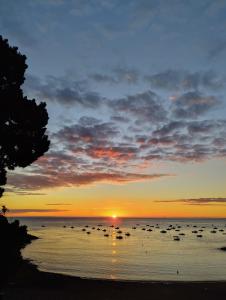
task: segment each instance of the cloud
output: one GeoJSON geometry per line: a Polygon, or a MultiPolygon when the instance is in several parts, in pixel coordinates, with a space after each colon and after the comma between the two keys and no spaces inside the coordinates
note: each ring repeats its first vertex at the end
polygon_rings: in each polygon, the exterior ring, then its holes
{"type": "MultiPolygon", "coordinates": [[[[215,108],[220,107],[218,97],[198,90],[193,90],[195,86],[199,88],[209,85],[213,89],[219,86],[215,83],[217,77],[211,73],[190,73],[186,72],[187,84],[183,83],[177,72],[174,75],[175,84],[183,84],[183,88],[170,103],[168,97],[153,91],[149,90],[113,99],[108,99],[97,94],[98,100],[94,108],[92,98],[82,99],[88,94],[93,94],[86,80],[77,81],[70,77],[64,76],[59,77],[49,76],[42,81],[36,77],[29,76],[27,89],[41,95],[44,100],[60,103],[71,103],[66,105],[65,112],[70,114],[72,105],[79,105],[79,113],[75,113],[66,126],[60,119],[62,128],[54,127],[51,134],[52,147],[49,152],[30,167],[26,169],[26,173],[20,175],[16,173],[9,176],[8,187],[22,194],[26,192],[31,193],[41,190],[58,187],[73,187],[104,183],[118,184],[143,181],[170,176],[170,174],[147,174],[147,167],[152,165],[152,161],[163,162],[199,162],[209,159],[226,157],[226,120],[210,118],[215,108]],[[76,92],[80,98],[74,98],[76,92]],[[185,91],[188,87],[193,89],[185,91]]],[[[115,79],[125,75],[124,69],[116,69],[109,74],[115,79]]],[[[140,80],[138,71],[136,80],[140,80]]],[[[172,87],[173,80],[169,83],[172,87]]]]}
{"type": "Polygon", "coordinates": [[[71,187],[102,183],[110,183],[115,184],[149,180],[159,177],[163,178],[170,174],[141,174],[133,171],[144,165],[150,164],[153,160],[157,161],[198,162],[208,159],[226,156],[226,139],[225,120],[210,120],[196,121],[192,120],[180,121],[165,121],[157,124],[152,128],[144,129],[138,134],[135,130],[127,131],[128,136],[124,135],[123,126],[117,125],[117,121],[113,122],[103,122],[99,119],[87,116],[83,116],[76,123],[69,126],[65,126],[52,135],[52,150],[27,169],[28,174],[10,174],[8,184],[11,189],[18,187],[17,191],[32,191],[57,187],[71,187]]]}
{"type": "Polygon", "coordinates": [[[221,137],[221,141],[223,142],[224,138],[224,133],[225,135],[224,129],[226,125],[226,120],[189,120],[183,121],[179,120],[181,121],[171,121],[167,123],[153,131],[153,135],[156,137],[166,137],[172,134],[176,141],[181,140],[179,141],[185,140],[183,141],[189,140],[189,137],[192,137],[193,142],[197,137],[200,142],[200,136],[201,134],[206,141],[207,139],[215,136],[215,134],[219,133],[221,137]],[[186,136],[183,135],[186,134],[186,136]]]}
{"type": "Polygon", "coordinates": [[[218,76],[213,70],[191,72],[184,70],[176,70],[170,69],[163,72],[144,76],[144,79],[150,84],[152,88],[154,88],[172,91],[181,90],[193,90],[206,89],[215,90],[222,89],[225,85],[225,78],[218,76]]]}
{"type": "Polygon", "coordinates": [[[12,173],[14,174],[9,175],[8,178],[8,186],[12,189],[20,189],[25,191],[34,190],[38,190],[57,186],[57,181],[58,183],[59,179],[52,177],[44,175],[39,175],[37,174],[33,175],[31,174],[27,175],[12,173]]]}
{"type": "Polygon", "coordinates": [[[134,95],[130,95],[124,98],[114,100],[109,104],[115,113],[120,113],[129,114],[139,121],[142,122],[148,122],[152,123],[161,122],[165,120],[167,114],[164,108],[158,95],[151,91],[145,91],[147,92],[139,93],[134,95]]]}
{"type": "Polygon", "coordinates": [[[174,101],[173,100],[172,108],[173,116],[177,117],[175,118],[184,119],[182,118],[189,119],[196,118],[206,113],[214,108],[219,104],[219,100],[214,96],[207,96],[202,93],[198,91],[192,91],[184,94],[180,96],[174,101]]]}
{"type": "Polygon", "coordinates": [[[107,83],[114,84],[118,83],[118,82],[113,76],[104,74],[96,73],[92,74],[89,77],[95,81],[99,83],[107,83]]]}
{"type": "Polygon", "coordinates": [[[114,116],[111,116],[111,120],[116,122],[123,123],[127,123],[127,125],[130,121],[131,120],[127,117],[123,116],[112,115],[114,116]]]}
{"type": "Polygon", "coordinates": [[[226,198],[190,198],[192,199],[187,199],[169,200],[158,200],[154,202],[167,203],[179,203],[191,205],[209,205],[213,204],[226,205],[226,198]]]}
{"type": "Polygon", "coordinates": [[[45,101],[49,102],[56,102],[63,105],[70,107],[71,106],[83,106],[86,108],[94,109],[100,106],[104,100],[98,93],[88,90],[87,87],[86,82],[82,81],[74,81],[64,76],[60,77],[48,76],[43,80],[36,76],[32,75],[28,75],[24,85],[25,92],[28,94],[32,94],[32,97],[36,97],[45,101]]]}
{"type": "Polygon", "coordinates": [[[156,94],[150,91],[109,101],[109,112],[107,116],[101,109],[97,117],[84,115],[69,125],[65,126],[51,134],[52,147],[48,153],[28,168],[24,174],[11,173],[8,182],[8,187],[18,193],[37,193],[34,191],[58,187],[72,187],[103,183],[117,184],[150,180],[156,178],[163,178],[171,174],[141,174],[136,170],[144,170],[143,166],[149,166],[154,161],[166,162],[173,161],[182,163],[189,162],[199,162],[213,158],[226,157],[226,120],[203,119],[203,111],[211,111],[215,104],[215,98],[207,98],[197,93],[178,99],[169,107],[174,113],[178,109],[184,110],[187,118],[175,120],[170,112],[167,113],[161,100],[156,94]],[[197,116],[195,120],[191,119],[190,115],[197,116]]]}
{"type": "Polygon", "coordinates": [[[117,85],[122,83],[127,84],[136,84],[142,79],[150,85],[152,89],[155,89],[165,91],[188,91],[199,90],[204,91],[209,90],[216,91],[221,90],[226,87],[225,80],[225,76],[218,75],[217,73],[212,70],[198,71],[190,72],[192,71],[183,70],[171,69],[158,73],[141,76],[140,72],[136,69],[119,67],[111,70],[111,72],[107,74],[105,73],[94,73],[88,76],[89,78],[100,84],[104,83],[117,85]]]}
{"type": "Polygon", "coordinates": [[[4,190],[8,193],[13,193],[19,196],[45,196],[46,194],[47,193],[33,192],[25,191],[18,189],[16,187],[14,188],[7,188],[4,190]]]}
{"type": "Polygon", "coordinates": [[[202,121],[195,121],[187,123],[187,125],[188,133],[192,135],[197,134],[209,134],[222,130],[226,125],[226,121],[222,120],[215,120],[217,121],[211,120],[204,120],[202,121]]]}
{"type": "Polygon", "coordinates": [[[225,153],[226,143],[225,136],[226,138],[225,120],[206,120],[198,121],[188,120],[186,121],[171,121],[162,126],[158,126],[158,128],[152,132],[151,137],[147,135],[139,136],[137,142],[140,143],[140,153],[143,154],[142,159],[149,161],[153,160],[166,161],[190,162],[192,161],[200,162],[210,158],[224,157],[225,153]]]}
{"type": "Polygon", "coordinates": [[[161,146],[167,145],[165,146],[175,144],[175,138],[174,140],[173,136],[165,136],[167,137],[156,138],[152,138],[148,140],[148,144],[151,145],[163,145],[161,146]]]}
{"type": "Polygon", "coordinates": [[[170,122],[165,124],[159,128],[154,131],[153,133],[156,137],[156,135],[160,136],[164,136],[175,132],[176,131],[181,129],[185,127],[186,126],[186,122],[182,121],[170,121],[170,122]]]}
{"type": "Polygon", "coordinates": [[[121,146],[90,146],[85,150],[88,155],[93,158],[97,158],[114,159],[118,161],[116,162],[122,161],[126,161],[130,160],[135,159],[139,149],[135,147],[121,146]]]}
{"type": "Polygon", "coordinates": [[[53,135],[53,137],[57,138],[58,140],[62,142],[62,141],[75,145],[80,142],[85,142],[86,144],[91,143],[96,143],[116,137],[119,132],[113,122],[103,123],[100,122],[96,119],[88,119],[83,118],[77,123],[79,124],[74,124],[70,126],[66,126],[53,135]]]}
{"type": "Polygon", "coordinates": [[[122,172],[114,173],[113,172],[105,173],[97,172],[99,173],[92,173],[90,172],[79,174],[67,172],[59,174],[56,169],[55,175],[53,173],[46,175],[29,175],[15,174],[15,173],[9,176],[8,184],[11,188],[15,188],[23,190],[35,190],[46,189],[54,187],[71,187],[80,186],[99,183],[105,183],[120,184],[134,182],[147,181],[173,175],[169,174],[143,174],[122,172]]]}
{"type": "Polygon", "coordinates": [[[137,70],[133,69],[119,67],[114,69],[113,68],[113,73],[116,75],[118,82],[125,82],[130,84],[134,84],[138,82],[139,78],[139,72],[137,70]]]}
{"type": "Polygon", "coordinates": [[[112,69],[110,74],[106,74],[96,73],[89,75],[89,78],[99,83],[118,84],[124,83],[127,84],[134,84],[138,82],[140,74],[139,74],[138,70],[129,68],[118,67],[112,69]]]}

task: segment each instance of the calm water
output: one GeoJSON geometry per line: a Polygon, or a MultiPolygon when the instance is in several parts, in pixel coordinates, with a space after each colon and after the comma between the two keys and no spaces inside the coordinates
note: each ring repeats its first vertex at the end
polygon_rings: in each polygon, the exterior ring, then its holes
{"type": "Polygon", "coordinates": [[[20,218],[21,222],[28,225],[30,233],[41,238],[27,246],[23,251],[23,256],[33,260],[41,270],[84,277],[132,280],[226,280],[226,253],[218,249],[226,244],[226,220],[206,220],[198,219],[194,220],[170,219],[121,219],[114,220],[110,219],[80,218],[20,218]],[[117,233],[117,226],[121,228],[122,234],[117,233]],[[179,236],[180,241],[173,240],[175,235],[179,236]],[[122,235],[124,239],[117,239],[117,235],[122,235]],[[130,236],[125,236],[126,232],[130,232],[130,236]],[[204,237],[196,237],[200,233],[204,237]],[[160,233],[164,228],[166,233],[160,233]],[[109,233],[109,238],[103,235],[109,233]],[[116,227],[109,227],[112,223],[116,227]],[[211,233],[215,228],[216,233],[211,233]],[[154,231],[146,231],[150,228],[154,231]],[[165,230],[174,227],[175,229],[165,230]],[[193,234],[192,231],[199,231],[193,234]],[[136,225],[136,229],[131,228],[136,225]],[[87,235],[87,231],[92,232],[87,235]]]}

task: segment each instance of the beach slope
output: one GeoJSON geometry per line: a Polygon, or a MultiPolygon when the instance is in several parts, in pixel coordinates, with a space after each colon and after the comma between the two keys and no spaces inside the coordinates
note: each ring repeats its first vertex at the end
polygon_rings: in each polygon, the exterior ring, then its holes
{"type": "Polygon", "coordinates": [[[129,299],[131,300],[135,299],[176,300],[197,299],[201,300],[218,299],[224,299],[226,292],[226,282],[134,282],[130,281],[126,282],[120,281],[101,280],[83,279],[75,277],[38,271],[36,267],[28,262],[23,262],[17,271],[10,279],[9,283],[3,292],[1,300],[26,300],[30,299],[35,300],[52,300],[61,299],[65,300],[76,299],[86,300],[87,299],[110,300],[122,299],[123,300],[129,299]]]}

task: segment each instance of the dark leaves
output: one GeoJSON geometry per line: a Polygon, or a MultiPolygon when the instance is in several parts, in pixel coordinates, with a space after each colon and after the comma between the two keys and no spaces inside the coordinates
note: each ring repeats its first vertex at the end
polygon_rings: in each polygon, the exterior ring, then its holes
{"type": "MultiPolygon", "coordinates": [[[[20,87],[24,81],[24,73],[27,67],[25,63],[26,57],[18,52],[16,47],[13,48],[8,45],[8,40],[3,40],[0,36],[0,134],[1,138],[0,143],[0,185],[6,185],[6,169],[13,169],[16,167],[25,167],[29,165],[46,152],[49,147],[49,143],[47,135],[45,135],[46,127],[48,120],[48,114],[46,110],[45,103],[36,104],[35,100],[30,100],[23,96],[23,92],[20,87]]],[[[0,188],[0,198],[2,195],[4,189],[0,188]]]]}

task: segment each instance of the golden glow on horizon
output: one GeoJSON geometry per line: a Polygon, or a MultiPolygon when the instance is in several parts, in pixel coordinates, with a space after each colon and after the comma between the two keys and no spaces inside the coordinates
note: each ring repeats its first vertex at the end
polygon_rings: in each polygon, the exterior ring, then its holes
{"type": "Polygon", "coordinates": [[[12,193],[6,193],[1,200],[2,205],[6,205],[10,211],[7,215],[12,216],[41,216],[72,217],[106,217],[114,219],[113,216],[117,216],[117,220],[124,217],[142,217],[165,218],[182,217],[193,218],[203,217],[226,218],[226,206],[222,203],[214,203],[194,205],[177,202],[155,202],[158,201],[171,201],[180,199],[213,197],[214,198],[226,198],[225,182],[226,178],[225,173],[226,160],[216,160],[197,165],[178,166],[175,164],[171,164],[172,169],[166,170],[159,169],[162,172],[177,173],[177,176],[148,182],[126,184],[122,185],[99,184],[91,186],[85,186],[77,188],[54,188],[47,190],[42,190],[43,195],[16,195],[12,193]]]}
{"type": "Polygon", "coordinates": [[[119,213],[117,211],[117,214],[107,213],[100,208],[100,209],[94,211],[88,208],[84,209],[79,209],[79,207],[74,207],[69,211],[43,212],[30,211],[28,212],[13,212],[11,211],[6,215],[11,216],[16,216],[27,217],[31,216],[60,217],[106,217],[111,219],[116,222],[120,221],[120,218],[138,217],[163,218],[212,218],[226,218],[226,206],[210,204],[211,205],[192,205],[169,203],[155,203],[153,200],[148,203],[144,203],[142,207],[139,206],[139,203],[130,208],[129,205],[127,210],[124,208],[129,204],[125,203],[123,209],[118,209],[119,213]]]}

